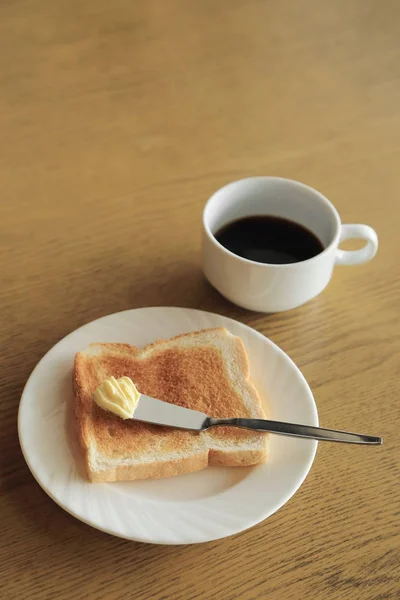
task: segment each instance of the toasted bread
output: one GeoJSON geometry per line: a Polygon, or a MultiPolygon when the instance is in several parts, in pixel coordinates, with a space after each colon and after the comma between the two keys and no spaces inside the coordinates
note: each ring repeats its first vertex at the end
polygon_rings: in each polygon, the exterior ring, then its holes
{"type": "Polygon", "coordinates": [[[133,420],[124,420],[99,408],[93,400],[93,392],[102,381],[112,375],[116,377],[130,376],[141,393],[188,408],[201,411],[212,417],[244,417],[265,418],[257,391],[249,381],[249,369],[247,355],[241,339],[229,333],[226,329],[219,328],[195,332],[156,342],[141,349],[127,344],[95,343],[75,356],[74,381],[76,397],[75,411],[77,428],[89,479],[98,482],[166,477],[199,470],[209,465],[246,466],[263,462],[267,453],[267,435],[229,427],[218,427],[199,433],[146,424],[133,420]]]}

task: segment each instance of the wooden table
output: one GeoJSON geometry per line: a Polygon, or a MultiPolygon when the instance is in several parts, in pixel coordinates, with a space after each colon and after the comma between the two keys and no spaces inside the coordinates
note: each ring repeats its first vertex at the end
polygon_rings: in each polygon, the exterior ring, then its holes
{"type": "Polygon", "coordinates": [[[398,2],[332,1],[183,1],[25,0],[0,6],[0,102],[1,262],[0,323],[1,328],[0,597],[7,599],[178,599],[392,599],[400,595],[399,510],[399,363],[400,77],[400,8],[398,2]],[[21,456],[16,429],[18,402],[26,379],[41,356],[59,339],[84,323],[113,311],[152,305],[175,305],[210,310],[241,320],[271,338],[297,362],[314,391],[322,425],[381,434],[386,439],[382,449],[321,444],[311,473],[295,497],[276,514],[246,533],[213,543],[184,547],[162,547],[132,543],[103,534],[75,520],[54,504],[36,484],[21,456]],[[252,314],[227,303],[204,281],[201,273],[199,251],[201,210],[208,196],[225,182],[254,174],[275,174],[301,180],[321,190],[336,204],[344,222],[367,222],[375,227],[381,239],[377,258],[366,266],[336,269],[332,283],[320,297],[301,308],[281,315],[252,314]]]}

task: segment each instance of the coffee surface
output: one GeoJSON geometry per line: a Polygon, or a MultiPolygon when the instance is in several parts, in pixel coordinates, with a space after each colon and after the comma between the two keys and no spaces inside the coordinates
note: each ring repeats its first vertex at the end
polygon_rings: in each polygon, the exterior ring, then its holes
{"type": "Polygon", "coordinates": [[[279,217],[267,215],[247,216],[233,221],[225,225],[214,234],[217,241],[234,254],[252,261],[271,264],[287,264],[300,262],[311,258],[324,251],[324,246],[315,234],[303,226],[293,221],[279,217]]]}

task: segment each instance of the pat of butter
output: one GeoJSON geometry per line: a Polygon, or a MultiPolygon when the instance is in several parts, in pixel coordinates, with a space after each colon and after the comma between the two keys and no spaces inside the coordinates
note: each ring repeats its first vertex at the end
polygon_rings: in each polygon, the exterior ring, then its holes
{"type": "Polygon", "coordinates": [[[130,378],[125,376],[118,379],[112,376],[99,385],[94,394],[94,399],[97,405],[103,409],[115,414],[123,419],[127,419],[132,418],[140,398],[140,394],[136,387],[130,378]]]}

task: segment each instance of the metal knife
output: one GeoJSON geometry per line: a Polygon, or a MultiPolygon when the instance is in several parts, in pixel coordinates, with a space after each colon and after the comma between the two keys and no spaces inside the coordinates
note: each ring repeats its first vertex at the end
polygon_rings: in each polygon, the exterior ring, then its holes
{"type": "Polygon", "coordinates": [[[317,427],[269,420],[245,418],[228,418],[218,419],[210,417],[203,413],[153,398],[142,394],[132,418],[144,422],[170,427],[200,432],[216,426],[231,426],[288,436],[325,441],[340,442],[358,444],[379,445],[383,444],[383,438],[379,437],[317,427]]]}

